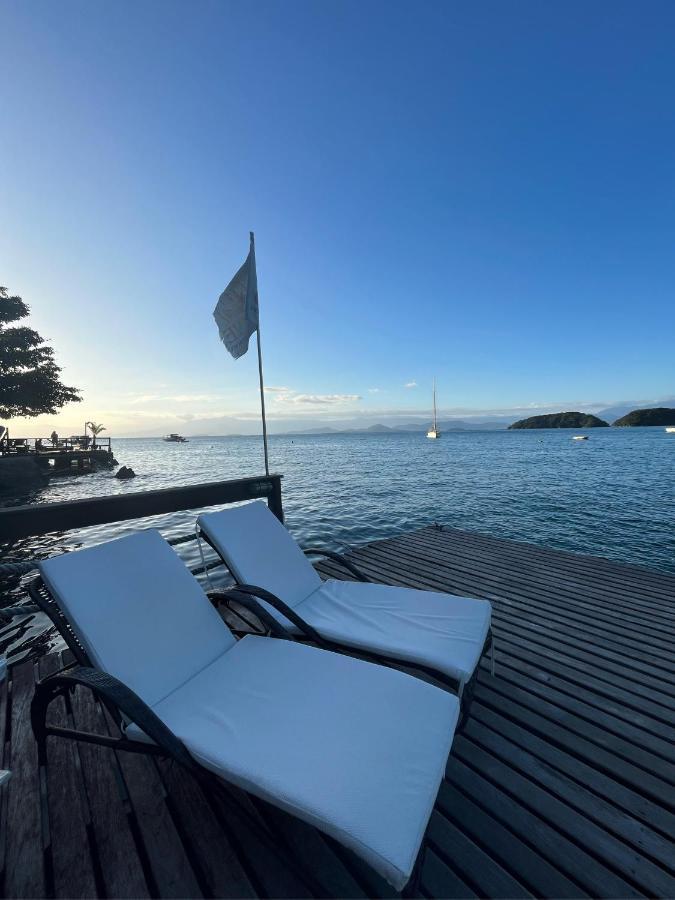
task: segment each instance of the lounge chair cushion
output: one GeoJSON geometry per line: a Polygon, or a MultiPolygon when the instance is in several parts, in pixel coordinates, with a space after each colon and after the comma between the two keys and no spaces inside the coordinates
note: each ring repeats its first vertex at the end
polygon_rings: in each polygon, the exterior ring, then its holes
{"type": "Polygon", "coordinates": [[[320,577],[286,528],[270,511],[264,501],[256,501],[248,504],[198,516],[198,524],[220,552],[237,581],[264,587],[292,607],[304,599],[322,583],[320,577]]]}
{"type": "Polygon", "coordinates": [[[324,636],[364,650],[373,650],[410,663],[422,663],[443,672],[461,683],[470,678],[480,659],[491,623],[491,605],[488,601],[432,592],[378,584],[327,580],[297,608],[298,614],[324,636]]]}
{"type": "Polygon", "coordinates": [[[38,564],[43,579],[65,613],[95,666],[112,674],[130,687],[150,705],[160,700],[234,645],[235,640],[185,565],[157,531],[149,530],[83,550],[48,559],[38,564]]]}
{"type": "MultiPolygon", "coordinates": [[[[459,711],[457,697],[398,671],[293,642],[248,636],[154,707],[156,714],[182,739],[199,762],[227,780],[314,825],[354,851],[399,890],[408,881],[444,772],[459,711]]],[[[139,737],[131,726],[127,735],[139,737]]]]}

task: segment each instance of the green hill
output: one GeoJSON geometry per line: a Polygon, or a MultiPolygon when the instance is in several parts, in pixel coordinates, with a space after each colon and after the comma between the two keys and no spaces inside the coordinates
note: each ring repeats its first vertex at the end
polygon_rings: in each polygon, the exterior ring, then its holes
{"type": "Polygon", "coordinates": [[[595,427],[608,427],[608,423],[595,416],[578,412],[564,412],[560,413],[535,416],[520,420],[510,425],[508,429],[533,429],[556,428],[572,428],[579,429],[595,427]]]}
{"type": "Polygon", "coordinates": [[[613,422],[613,426],[675,426],[675,409],[669,408],[649,408],[634,410],[613,422]]]}

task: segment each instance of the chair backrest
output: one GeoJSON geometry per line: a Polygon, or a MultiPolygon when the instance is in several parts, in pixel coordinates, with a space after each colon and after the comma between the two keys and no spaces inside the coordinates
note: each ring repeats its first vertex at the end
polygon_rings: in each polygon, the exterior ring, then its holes
{"type": "Polygon", "coordinates": [[[198,516],[198,524],[223,559],[238,582],[251,584],[265,588],[293,607],[310,595],[321,583],[321,579],[290,533],[268,508],[264,501],[256,501],[248,504],[198,516]]]}
{"type": "Polygon", "coordinates": [[[150,705],[155,704],[212,662],[235,643],[235,639],[185,565],[157,531],[149,530],[93,547],[51,558],[38,564],[43,580],[63,611],[95,666],[120,679],[150,705]]]}

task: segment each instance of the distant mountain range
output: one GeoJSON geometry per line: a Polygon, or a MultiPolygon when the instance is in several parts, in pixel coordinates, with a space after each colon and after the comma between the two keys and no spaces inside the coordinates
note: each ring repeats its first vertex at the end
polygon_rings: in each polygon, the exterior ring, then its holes
{"type": "MultiPolygon", "coordinates": [[[[379,424],[375,424],[367,427],[338,429],[330,426],[284,432],[285,435],[334,434],[376,433],[425,433],[431,425],[428,423],[408,423],[400,425],[390,426],[379,424]]],[[[471,423],[460,419],[451,419],[437,422],[440,432],[503,430],[507,428],[512,420],[500,418],[492,421],[471,423]]]]}

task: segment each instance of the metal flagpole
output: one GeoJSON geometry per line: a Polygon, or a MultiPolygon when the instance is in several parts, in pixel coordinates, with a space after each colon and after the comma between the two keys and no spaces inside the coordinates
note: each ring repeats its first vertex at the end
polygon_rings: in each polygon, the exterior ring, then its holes
{"type": "MultiPolygon", "coordinates": [[[[269,471],[268,450],[266,420],[265,410],[264,389],[260,331],[260,313],[258,308],[258,326],[256,331],[258,362],[260,392],[264,449],[265,471],[267,476],[269,476],[269,471]]],[[[254,233],[250,231],[250,240],[251,250],[254,254],[254,233]]]]}

